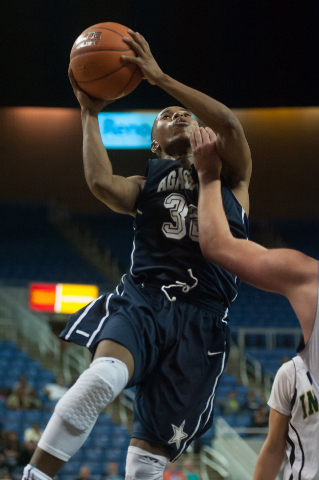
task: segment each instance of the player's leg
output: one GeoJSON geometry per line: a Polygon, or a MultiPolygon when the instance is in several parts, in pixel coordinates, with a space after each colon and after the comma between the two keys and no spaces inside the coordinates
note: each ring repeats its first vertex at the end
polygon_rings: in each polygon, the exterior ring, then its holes
{"type": "Polygon", "coordinates": [[[77,381],[59,401],[51,418],[40,440],[37,448],[28,466],[24,469],[24,478],[30,477],[34,480],[46,480],[55,476],[60,469],[81,447],[91,431],[100,413],[125,387],[134,372],[134,363],[133,356],[127,348],[111,340],[102,340],[98,345],[93,361],[88,369],[81,374],[77,381]]]}
{"type": "Polygon", "coordinates": [[[163,477],[163,473],[168,463],[169,455],[165,446],[157,443],[150,443],[146,441],[135,438],[133,438],[130,443],[127,454],[125,480],[161,480],[163,477]]]}

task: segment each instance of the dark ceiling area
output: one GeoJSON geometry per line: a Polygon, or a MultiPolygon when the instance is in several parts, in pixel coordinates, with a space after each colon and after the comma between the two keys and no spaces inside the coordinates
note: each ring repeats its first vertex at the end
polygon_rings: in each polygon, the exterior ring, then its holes
{"type": "MultiPolygon", "coordinates": [[[[213,0],[192,1],[186,0],[120,0],[110,1],[58,0],[54,1],[32,0],[13,0],[4,2],[1,8],[1,71],[1,106],[26,106],[75,107],[77,104],[67,78],[69,55],[73,42],[82,31],[93,24],[109,21],[121,23],[143,34],[148,41],[154,55],[164,72],[179,80],[216,98],[232,108],[319,105],[318,42],[318,29],[319,7],[317,2],[213,0]]],[[[110,110],[143,109],[161,109],[173,100],[158,88],[143,81],[133,93],[109,106],[110,110]]]]}

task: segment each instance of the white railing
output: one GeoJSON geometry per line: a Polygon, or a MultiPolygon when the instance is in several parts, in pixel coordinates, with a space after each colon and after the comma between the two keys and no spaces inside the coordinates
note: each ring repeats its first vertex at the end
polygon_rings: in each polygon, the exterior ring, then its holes
{"type": "Polygon", "coordinates": [[[121,421],[121,423],[128,427],[128,421],[127,408],[131,413],[133,410],[133,402],[135,397],[135,393],[128,389],[124,389],[121,393],[119,397],[119,414],[121,421]]]}
{"type": "Polygon", "coordinates": [[[249,386],[249,381],[248,372],[254,377],[254,381],[261,386],[262,380],[262,368],[260,362],[254,357],[246,353],[242,353],[240,357],[240,374],[242,383],[246,386],[249,386]]]}
{"type": "Polygon", "coordinates": [[[224,456],[229,461],[229,475],[231,480],[252,480],[257,459],[257,455],[235,431],[222,417],[217,417],[215,421],[215,430],[216,434],[213,443],[213,448],[224,456]]]}
{"type": "Polygon", "coordinates": [[[266,349],[273,349],[277,348],[276,341],[276,336],[281,334],[288,335],[294,335],[295,348],[297,348],[302,333],[301,328],[292,328],[270,327],[232,327],[232,331],[237,333],[237,338],[238,346],[241,352],[243,352],[245,348],[245,339],[246,335],[251,334],[265,335],[266,341],[266,349]]]}
{"type": "Polygon", "coordinates": [[[52,359],[52,368],[58,371],[62,358],[62,368],[66,380],[70,381],[75,375],[79,375],[88,366],[90,354],[83,348],[71,345],[66,350],[63,354],[61,352],[59,339],[55,336],[50,327],[46,322],[27,310],[24,306],[20,305],[14,297],[0,289],[0,328],[6,328],[0,338],[16,341],[19,333],[22,348],[27,352],[31,349],[32,345],[37,345],[42,360],[46,357],[52,359]]]}
{"type": "Polygon", "coordinates": [[[63,375],[66,381],[69,385],[73,379],[74,381],[74,374],[79,375],[89,366],[92,356],[90,352],[87,348],[77,345],[68,345],[67,349],[62,355],[62,365],[63,375]]]}
{"type": "Polygon", "coordinates": [[[214,470],[214,471],[218,472],[221,477],[225,479],[229,479],[229,467],[230,469],[229,461],[220,453],[211,447],[205,445],[201,448],[200,455],[200,464],[201,480],[209,480],[210,476],[209,475],[208,469],[214,470]]]}
{"type": "Polygon", "coordinates": [[[15,298],[1,290],[0,291],[0,303],[1,307],[0,314],[3,319],[3,313],[5,312],[6,320],[10,319],[16,328],[22,336],[24,346],[26,349],[29,342],[37,344],[41,355],[52,355],[54,361],[58,361],[60,356],[60,346],[59,341],[52,332],[48,324],[42,321],[17,302],[15,298]]]}

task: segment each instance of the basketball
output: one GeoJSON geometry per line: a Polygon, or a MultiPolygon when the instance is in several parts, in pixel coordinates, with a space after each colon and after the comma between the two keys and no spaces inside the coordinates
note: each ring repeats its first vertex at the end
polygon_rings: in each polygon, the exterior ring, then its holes
{"type": "Polygon", "coordinates": [[[141,81],[143,77],[141,70],[136,64],[122,60],[120,55],[127,55],[136,56],[136,54],[123,40],[124,36],[132,38],[128,32],[128,28],[120,24],[111,22],[106,22],[94,25],[86,29],[76,40],[71,50],[70,57],[70,67],[77,83],[82,90],[93,97],[109,100],[114,100],[122,97],[133,91],[141,81]]]}

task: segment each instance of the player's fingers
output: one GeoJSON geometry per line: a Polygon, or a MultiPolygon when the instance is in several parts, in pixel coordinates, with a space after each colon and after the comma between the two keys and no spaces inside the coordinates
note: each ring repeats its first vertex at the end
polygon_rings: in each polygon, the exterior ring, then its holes
{"type": "Polygon", "coordinates": [[[205,127],[205,129],[209,136],[210,141],[212,142],[216,141],[217,137],[214,131],[209,127],[205,127]]]}
{"type": "Polygon", "coordinates": [[[190,133],[190,143],[192,150],[195,150],[196,146],[195,132],[193,131],[191,132],[190,133]]]}
{"type": "Polygon", "coordinates": [[[145,38],[138,32],[135,32],[131,30],[128,30],[128,32],[141,47],[142,47],[143,51],[146,51],[149,47],[149,45],[145,38]]]}
{"type": "Polygon", "coordinates": [[[123,60],[131,62],[136,64],[139,65],[141,64],[141,59],[138,57],[137,57],[130,55],[122,55],[121,58],[123,60]]]}
{"type": "Polygon", "coordinates": [[[123,37],[123,41],[140,56],[142,56],[144,52],[143,48],[133,39],[131,39],[127,37],[123,37]]]}
{"type": "Polygon", "coordinates": [[[210,139],[208,133],[205,129],[204,127],[200,127],[200,131],[203,145],[208,143],[210,139]]]}
{"type": "Polygon", "coordinates": [[[196,142],[196,146],[198,147],[202,145],[202,138],[201,134],[200,127],[195,127],[194,134],[194,135],[196,142]]]}

